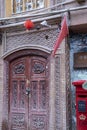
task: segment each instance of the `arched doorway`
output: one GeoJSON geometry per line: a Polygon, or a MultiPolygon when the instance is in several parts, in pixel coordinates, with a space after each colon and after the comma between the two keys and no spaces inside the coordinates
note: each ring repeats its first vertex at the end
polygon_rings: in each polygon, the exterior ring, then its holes
{"type": "Polygon", "coordinates": [[[20,53],[16,59],[16,55],[10,56],[9,61],[10,59],[9,66],[9,107],[9,130],[48,130],[49,106],[49,66],[48,59],[47,57],[43,55],[44,53],[41,54],[41,52],[35,55],[35,51],[34,54],[30,55],[31,54],[25,53],[21,58],[20,53]]]}

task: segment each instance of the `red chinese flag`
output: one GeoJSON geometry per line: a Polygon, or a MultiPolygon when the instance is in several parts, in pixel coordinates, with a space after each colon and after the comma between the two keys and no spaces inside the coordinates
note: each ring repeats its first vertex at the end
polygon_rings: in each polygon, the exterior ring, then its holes
{"type": "Polygon", "coordinates": [[[69,33],[67,24],[66,20],[66,16],[64,16],[64,18],[62,22],[61,29],[60,33],[59,34],[55,44],[53,48],[54,48],[52,54],[54,56],[62,41],[67,35],[69,33]]]}

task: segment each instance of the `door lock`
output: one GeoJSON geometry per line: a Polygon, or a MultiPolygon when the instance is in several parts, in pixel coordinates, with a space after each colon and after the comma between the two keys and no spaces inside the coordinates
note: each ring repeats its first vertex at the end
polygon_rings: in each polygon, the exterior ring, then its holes
{"type": "Polygon", "coordinates": [[[31,91],[30,88],[26,88],[26,95],[29,95],[31,91]]]}

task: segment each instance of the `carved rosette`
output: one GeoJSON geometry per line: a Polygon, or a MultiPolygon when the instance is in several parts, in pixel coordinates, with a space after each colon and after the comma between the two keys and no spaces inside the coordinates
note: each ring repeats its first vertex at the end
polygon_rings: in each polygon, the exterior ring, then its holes
{"type": "Polygon", "coordinates": [[[37,130],[35,129],[40,130],[46,130],[46,117],[42,115],[43,116],[39,115],[33,115],[32,118],[31,122],[32,120],[32,130],[37,130]]]}
{"type": "Polygon", "coordinates": [[[36,62],[33,64],[32,71],[34,74],[40,74],[44,72],[45,70],[45,68],[43,64],[38,62],[36,62]]]}
{"type": "Polygon", "coordinates": [[[17,113],[16,115],[16,113],[12,115],[12,120],[11,118],[12,123],[11,130],[26,130],[25,125],[25,116],[26,115],[17,113]]]}
{"type": "Polygon", "coordinates": [[[25,65],[22,63],[20,63],[18,64],[13,67],[13,74],[24,74],[25,70],[25,65]]]}

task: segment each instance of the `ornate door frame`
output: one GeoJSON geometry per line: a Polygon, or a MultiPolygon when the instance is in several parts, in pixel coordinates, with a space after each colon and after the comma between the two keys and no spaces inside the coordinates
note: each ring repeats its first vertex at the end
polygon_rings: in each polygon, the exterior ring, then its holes
{"type": "Polygon", "coordinates": [[[9,66],[10,62],[16,58],[29,55],[34,55],[41,56],[48,60],[49,60],[49,56],[50,57],[48,53],[38,50],[21,50],[23,51],[19,51],[12,54],[7,57],[6,57],[4,61],[5,61],[4,64],[5,62],[4,66],[5,70],[4,72],[4,76],[5,74],[6,76],[4,80],[5,81],[4,84],[5,88],[4,86],[4,106],[3,121],[2,125],[3,127],[5,123],[7,125],[5,126],[7,130],[9,130],[8,119],[9,121],[9,90],[10,92],[9,85],[9,66]]]}

